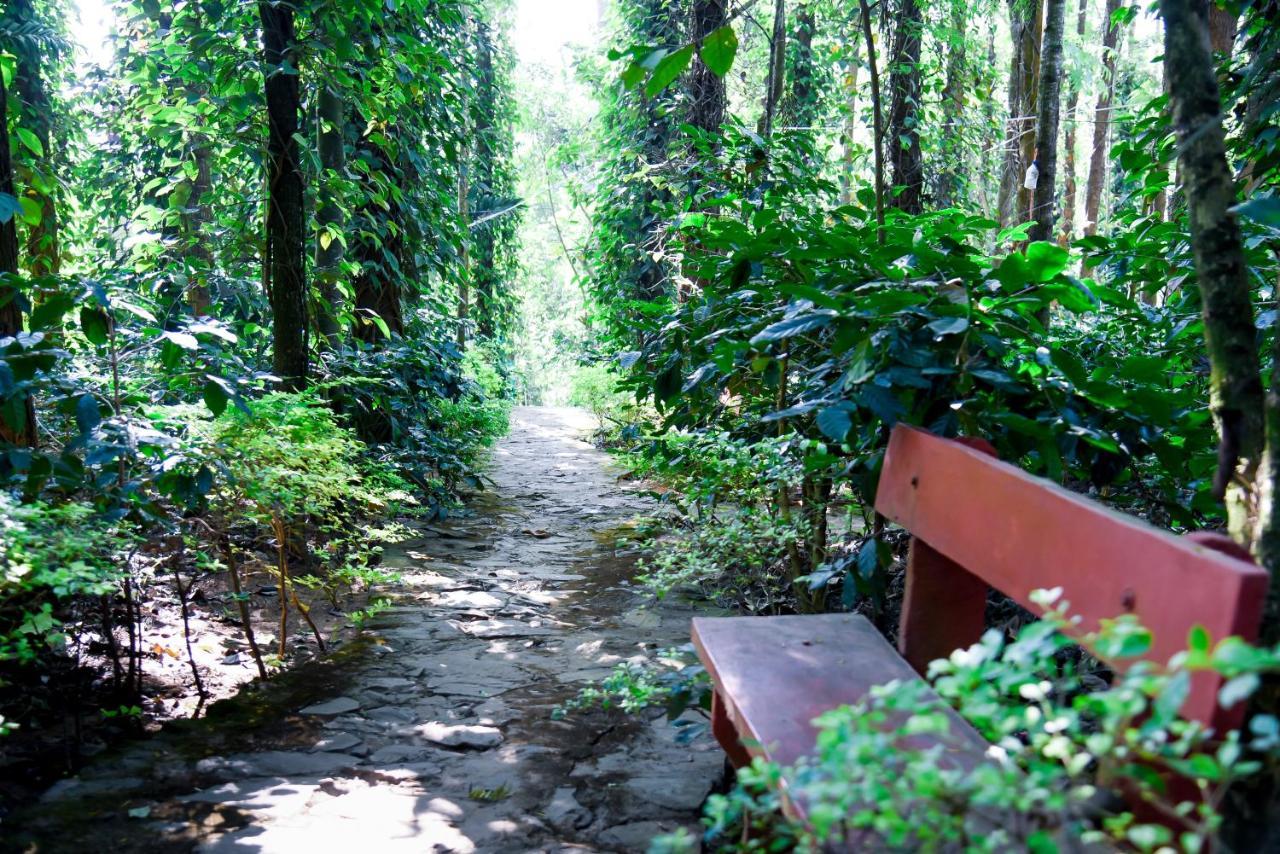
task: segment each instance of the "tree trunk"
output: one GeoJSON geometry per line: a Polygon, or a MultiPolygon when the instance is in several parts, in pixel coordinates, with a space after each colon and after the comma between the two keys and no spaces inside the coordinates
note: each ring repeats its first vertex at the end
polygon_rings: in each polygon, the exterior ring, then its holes
{"type": "MultiPolygon", "coordinates": [[[[52,163],[52,107],[44,77],[39,50],[30,44],[20,44],[15,52],[17,59],[13,83],[21,102],[19,111],[21,125],[30,130],[38,141],[42,150],[40,154],[25,150],[17,159],[26,177],[25,183],[40,206],[40,222],[27,228],[27,259],[33,278],[57,275],[60,270],[60,252],[57,213],[53,192],[44,192],[36,189],[37,185],[53,186],[55,178],[52,163]]],[[[18,28],[35,28],[39,26],[31,0],[9,0],[11,25],[18,28]]]]}
{"type": "Polygon", "coordinates": [[[1219,6],[1216,0],[1209,0],[1208,13],[1208,29],[1210,45],[1214,55],[1229,59],[1232,55],[1238,28],[1238,17],[1235,12],[1219,6]]]}
{"type": "Polygon", "coordinates": [[[320,202],[317,214],[317,221],[320,231],[315,252],[315,263],[319,297],[317,324],[324,346],[332,350],[340,344],[340,326],[338,318],[342,313],[342,296],[338,287],[343,250],[342,241],[328,238],[326,231],[339,232],[342,228],[342,210],[337,198],[335,183],[345,170],[345,130],[346,122],[345,103],[332,86],[320,86],[317,99],[318,127],[317,149],[323,177],[320,183],[320,202]]]}
{"type": "Polygon", "coordinates": [[[1038,69],[1040,0],[1009,0],[1009,10],[1012,45],[1008,98],[1009,120],[1005,135],[1004,158],[997,204],[1000,224],[1007,227],[1019,221],[1029,204],[1020,203],[1025,169],[1029,165],[1034,134],[1033,121],[1036,73],[1038,69]]]}
{"type": "Polygon", "coordinates": [[[872,28],[870,8],[867,0],[859,0],[863,33],[866,46],[872,99],[874,166],[875,213],[877,224],[877,243],[884,243],[884,199],[883,126],[882,109],[877,56],[872,28]]]}
{"type": "MultiPolygon", "coordinates": [[[[362,181],[367,185],[363,195],[370,199],[386,197],[387,207],[372,201],[362,205],[355,233],[354,259],[361,267],[353,282],[355,305],[360,317],[354,328],[354,336],[370,345],[387,340],[381,327],[369,319],[374,314],[385,324],[387,335],[402,335],[404,330],[400,282],[403,276],[404,241],[403,212],[394,189],[404,185],[402,170],[385,148],[365,137],[358,144],[358,157],[365,165],[362,181]]],[[[386,126],[385,136],[394,137],[396,132],[393,126],[386,126]]],[[[363,128],[367,122],[357,114],[355,125],[363,128]]]]}
{"type": "Polygon", "coordinates": [[[922,10],[917,0],[901,0],[895,31],[890,69],[889,158],[892,174],[892,204],[908,214],[920,214],[923,210],[923,168],[919,129],[921,97],[921,80],[920,67],[923,21],[922,10]]]}
{"type": "Polygon", "coordinates": [[[774,20],[770,47],[769,62],[764,107],[759,126],[759,133],[766,138],[772,136],[778,106],[782,97],[785,76],[786,16],[785,0],[775,0],[774,20]]]}
{"type": "MultiPolygon", "coordinates": [[[[1076,169],[1076,154],[1079,96],[1079,80],[1073,75],[1069,81],[1067,104],[1067,124],[1065,130],[1064,161],[1064,184],[1062,218],[1059,243],[1066,248],[1074,237],[1074,222],[1078,191],[1076,169]]],[[[1083,46],[1086,31],[1089,0],[1079,0],[1076,24],[1077,41],[1083,46]]]]}
{"type": "MultiPolygon", "coordinates": [[[[855,183],[854,136],[856,132],[858,119],[858,90],[857,86],[858,70],[856,54],[850,57],[850,65],[844,78],[845,111],[840,140],[841,145],[840,196],[841,204],[851,204],[854,200],[855,183]]],[[[850,39],[849,47],[856,51],[857,39],[850,39]]]]}
{"type": "MultiPolygon", "coordinates": [[[[1257,533],[1257,483],[1264,442],[1264,399],[1255,323],[1239,225],[1230,209],[1235,202],[1235,186],[1225,152],[1219,91],[1209,43],[1205,0],[1159,0],[1165,26],[1165,60],[1182,169],[1210,368],[1210,406],[1220,437],[1219,466],[1214,488],[1226,501],[1230,534],[1239,542],[1253,547],[1257,533]]],[[[1268,563],[1274,566],[1278,557],[1267,548],[1268,563]]]]}
{"type": "Polygon", "coordinates": [[[289,391],[305,388],[308,371],[307,310],[304,186],[297,141],[300,102],[293,6],[259,0],[266,68],[265,89],[269,127],[267,173],[266,247],[269,260],[269,297],[273,318],[273,370],[289,391]]]}
{"type": "Polygon", "coordinates": [[[457,313],[457,344],[460,350],[466,347],[470,308],[470,295],[469,291],[471,272],[470,245],[470,215],[468,202],[469,186],[465,154],[459,166],[457,192],[457,210],[462,237],[457,313]]]}
{"type": "MultiPolygon", "coordinates": [[[[0,339],[15,336],[24,330],[19,288],[6,279],[17,278],[19,271],[19,249],[15,216],[0,223],[0,339]]],[[[35,445],[37,436],[33,399],[28,395],[25,400],[23,426],[10,425],[0,416],[0,441],[30,448],[35,445]]],[[[8,133],[0,133],[0,192],[14,197],[15,191],[12,162],[8,133]]],[[[7,128],[7,88],[0,84],[0,129],[7,128]]]]}
{"type": "Polygon", "coordinates": [[[960,143],[967,82],[967,40],[968,4],[965,0],[951,0],[949,35],[943,95],[943,126],[944,152],[937,185],[937,203],[939,207],[953,207],[961,203],[964,150],[960,143]]]}
{"type": "MultiPolygon", "coordinates": [[[[715,74],[699,59],[695,59],[692,64],[689,80],[689,123],[706,132],[716,132],[724,121],[726,105],[726,92],[723,78],[715,74]]],[[[691,15],[692,39],[700,45],[702,39],[726,24],[727,17],[727,0],[694,0],[691,15]]]]}
{"type": "Polygon", "coordinates": [[[1021,221],[1033,221],[1033,191],[1025,185],[1024,173],[1036,158],[1036,139],[1039,110],[1041,55],[1044,32],[1044,0],[1035,0],[1033,14],[1029,27],[1023,31],[1024,53],[1027,59],[1023,67],[1024,78],[1023,89],[1025,101],[1019,137],[1019,164],[1016,220],[1021,221]]]}
{"type": "Polygon", "coordinates": [[[1067,0],[1047,0],[1045,25],[1040,74],[1039,109],[1037,118],[1035,160],[1039,168],[1038,180],[1033,195],[1031,218],[1034,223],[1028,234],[1030,241],[1048,241],[1052,239],[1055,218],[1057,157],[1064,26],[1067,0]]]}
{"type": "Polygon", "coordinates": [[[780,111],[787,123],[796,128],[813,133],[818,117],[818,94],[815,85],[813,42],[816,26],[816,16],[813,3],[800,5],[796,13],[794,36],[790,41],[790,56],[786,76],[790,82],[780,111]]]}
{"type": "Polygon", "coordinates": [[[1086,188],[1084,235],[1096,235],[1109,151],[1108,140],[1115,85],[1116,55],[1119,33],[1119,27],[1111,20],[1120,7],[1120,0],[1107,0],[1103,23],[1104,75],[1095,113],[1090,165],[1086,188]]]}

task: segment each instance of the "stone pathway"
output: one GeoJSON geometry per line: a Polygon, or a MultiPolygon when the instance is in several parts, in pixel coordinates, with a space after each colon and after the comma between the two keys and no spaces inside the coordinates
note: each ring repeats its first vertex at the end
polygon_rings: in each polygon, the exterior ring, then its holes
{"type": "Polygon", "coordinates": [[[709,738],[681,746],[664,717],[646,719],[596,713],[554,722],[550,710],[623,661],[687,642],[690,611],[674,604],[648,608],[629,582],[634,560],[618,542],[627,522],[654,505],[618,482],[606,456],[578,439],[590,426],[590,418],[575,410],[523,407],[514,412],[512,433],[496,448],[491,474],[496,485],[476,502],[474,515],[424,528],[421,538],[388,550],[387,561],[405,572],[393,606],[370,625],[369,639],[212,710],[210,718],[176,727],[91,764],[79,777],[54,786],[35,810],[0,835],[39,851],[366,852],[643,851],[652,836],[683,826],[696,828],[700,805],[722,773],[722,757],[709,738]]]}

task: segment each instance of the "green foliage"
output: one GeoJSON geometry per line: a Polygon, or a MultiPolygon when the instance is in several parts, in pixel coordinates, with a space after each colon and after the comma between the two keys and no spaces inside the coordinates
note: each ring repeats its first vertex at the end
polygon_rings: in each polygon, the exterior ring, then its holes
{"type": "Polygon", "coordinates": [[[629,422],[635,410],[634,404],[630,397],[618,390],[618,375],[605,364],[579,365],[572,376],[569,404],[589,410],[595,417],[602,431],[610,425],[616,426],[629,422]]]}
{"type": "Polygon", "coordinates": [[[613,673],[596,684],[583,688],[574,698],[552,710],[552,719],[559,720],[571,714],[600,709],[618,709],[629,714],[636,714],[653,707],[663,707],[669,720],[678,726],[682,743],[705,733],[706,727],[683,716],[691,709],[710,710],[711,684],[705,669],[699,664],[691,644],[681,648],[663,650],[652,660],[630,660],[617,665],[613,673]]]}
{"type": "Polygon", "coordinates": [[[23,505],[0,491],[0,662],[35,663],[48,652],[60,650],[65,638],[60,628],[67,605],[81,598],[98,597],[113,592],[122,574],[119,563],[134,541],[126,528],[97,516],[91,507],[80,504],[49,505],[39,501],[23,505]]]}

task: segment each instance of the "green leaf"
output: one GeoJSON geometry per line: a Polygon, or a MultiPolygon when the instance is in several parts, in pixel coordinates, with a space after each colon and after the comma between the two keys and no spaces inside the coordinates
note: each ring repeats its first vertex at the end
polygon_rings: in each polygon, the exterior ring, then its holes
{"type": "Polygon", "coordinates": [[[0,224],[6,223],[22,210],[16,197],[7,193],[0,193],[0,224]]]}
{"type": "Polygon", "coordinates": [[[963,317],[955,317],[951,318],[941,318],[928,323],[927,327],[934,332],[936,338],[940,338],[947,335],[958,334],[966,331],[969,327],[970,323],[968,319],[963,317]]]}
{"type": "Polygon", "coordinates": [[[699,55],[703,63],[715,74],[722,77],[730,70],[734,61],[739,45],[738,39],[735,32],[731,26],[726,25],[714,31],[704,38],[699,49],[699,55]]]}
{"type": "Polygon", "coordinates": [[[1230,209],[1238,215],[1272,229],[1280,230],[1280,197],[1272,195],[1262,195],[1253,198],[1230,209]]]}
{"type": "Polygon", "coordinates": [[[690,63],[693,57],[694,47],[690,44],[662,58],[655,67],[645,89],[645,94],[651,97],[658,94],[678,78],[683,73],[690,63]]]}
{"type": "Polygon", "coordinates": [[[834,406],[823,409],[819,412],[816,419],[817,426],[822,433],[835,442],[843,442],[852,426],[852,420],[847,407],[834,406]]]}
{"type": "Polygon", "coordinates": [[[110,324],[108,315],[102,309],[85,306],[80,309],[80,322],[82,330],[88,340],[95,345],[103,345],[108,341],[110,324]]]}
{"type": "Polygon", "coordinates": [[[809,313],[788,318],[769,325],[763,330],[752,338],[750,343],[757,346],[762,344],[784,339],[818,329],[831,323],[835,316],[835,312],[830,311],[819,313],[809,313]]]}
{"type": "Polygon", "coordinates": [[[1050,280],[1066,269],[1071,257],[1067,250],[1053,243],[1039,241],[1030,244],[1025,251],[1028,270],[1034,282],[1044,283],[1050,280]]]}
{"type": "Polygon", "coordinates": [[[28,150],[38,158],[44,158],[44,150],[40,141],[33,132],[26,128],[16,127],[15,133],[19,139],[28,150]]]}
{"type": "Polygon", "coordinates": [[[202,395],[204,401],[215,417],[220,416],[226,408],[230,398],[224,382],[209,376],[203,388],[202,395]]]}
{"type": "Polygon", "coordinates": [[[1224,683],[1219,691],[1218,698],[1219,704],[1224,708],[1230,708],[1251,696],[1256,691],[1260,684],[1259,676],[1255,673],[1249,672],[1231,679],[1224,683]]]}
{"type": "Polygon", "coordinates": [[[77,403],[75,416],[78,428],[82,434],[87,434],[93,431],[101,422],[101,416],[97,401],[91,394],[85,394],[80,397],[77,403]]]}
{"type": "Polygon", "coordinates": [[[171,331],[165,331],[161,337],[186,350],[193,351],[199,348],[198,340],[194,336],[187,333],[171,331]]]}
{"type": "Polygon", "coordinates": [[[43,216],[43,212],[42,207],[38,201],[29,197],[24,196],[18,199],[18,203],[20,208],[20,215],[23,222],[29,226],[35,227],[41,223],[43,216]]]}
{"type": "Polygon", "coordinates": [[[1204,626],[1197,624],[1190,630],[1188,638],[1188,649],[1194,652],[1200,652],[1207,653],[1211,645],[1211,638],[1208,631],[1204,626]]]}

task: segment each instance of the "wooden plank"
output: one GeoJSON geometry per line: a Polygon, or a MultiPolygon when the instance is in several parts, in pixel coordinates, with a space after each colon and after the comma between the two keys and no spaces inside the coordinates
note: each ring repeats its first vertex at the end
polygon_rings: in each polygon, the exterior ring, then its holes
{"type": "MultiPolygon", "coordinates": [[[[1269,579],[1260,568],[1110,509],[957,442],[900,424],[893,430],[876,499],[876,509],[942,554],[1037,613],[1028,595],[1037,588],[1062,587],[1073,612],[1083,617],[1079,632],[1096,630],[1099,620],[1133,612],[1155,636],[1150,658],[1161,663],[1185,647],[1188,632],[1196,623],[1205,626],[1215,640],[1232,634],[1254,639],[1269,579]]],[[[1216,679],[1194,679],[1193,692],[1181,711],[1186,717],[1223,726],[1239,720],[1240,709],[1221,716],[1216,705],[1216,679]]]]}
{"type": "MultiPolygon", "coordinates": [[[[920,678],[866,619],[854,613],[767,617],[694,618],[692,628],[692,640],[717,689],[717,710],[737,732],[750,756],[762,756],[785,766],[813,753],[817,734],[810,722],[824,711],[861,700],[873,686],[896,680],[916,680],[920,678]]],[[[969,725],[953,713],[954,731],[964,748],[955,750],[955,758],[967,766],[984,755],[988,745],[969,725]]]]}

